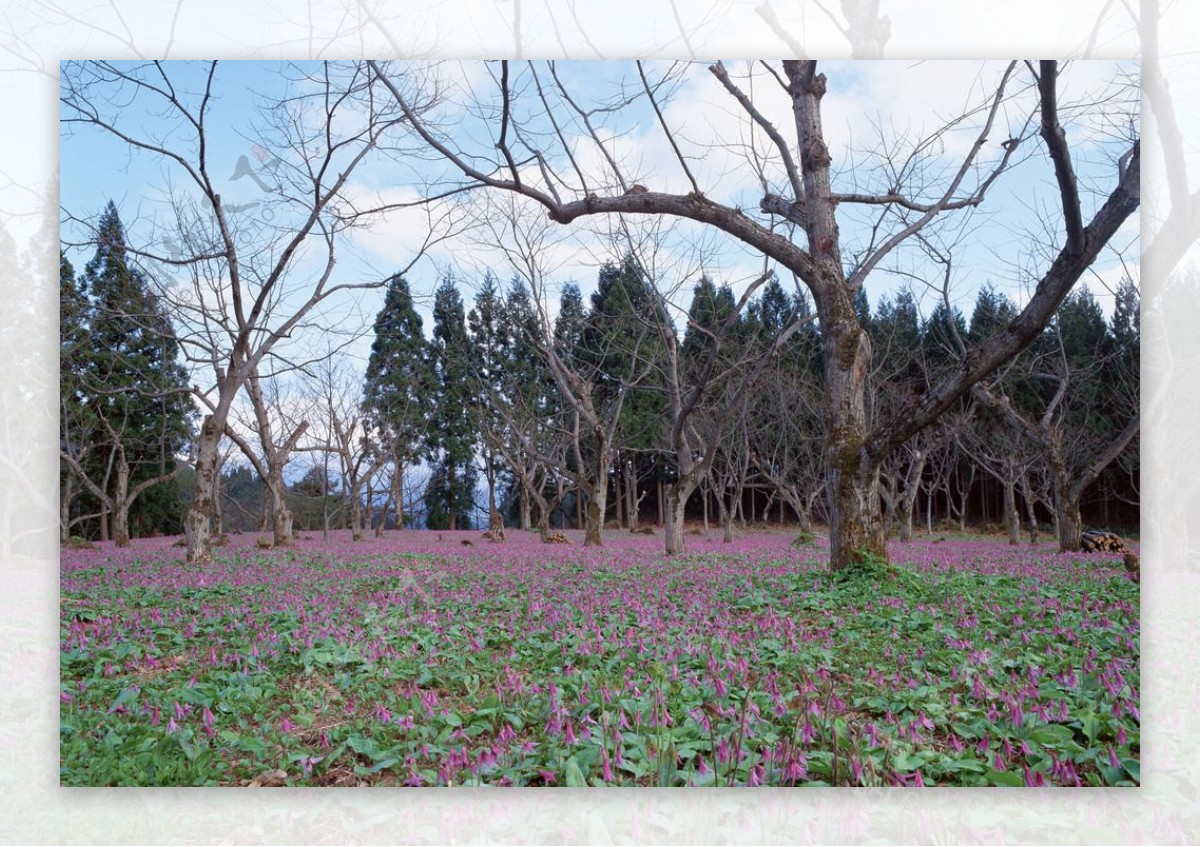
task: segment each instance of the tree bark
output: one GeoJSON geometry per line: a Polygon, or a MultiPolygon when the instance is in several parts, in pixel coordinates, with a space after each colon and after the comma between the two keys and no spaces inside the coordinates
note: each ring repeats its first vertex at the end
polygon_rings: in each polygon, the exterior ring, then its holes
{"type": "Polygon", "coordinates": [[[637,475],[632,461],[625,461],[623,465],[625,472],[626,511],[628,524],[631,531],[638,528],[640,503],[637,495],[637,475]]]}
{"type": "Polygon", "coordinates": [[[392,493],[396,518],[396,530],[404,530],[403,476],[404,478],[404,466],[402,461],[399,457],[395,457],[395,465],[392,477],[392,493]]]}
{"type": "Polygon", "coordinates": [[[269,472],[267,485],[270,501],[270,508],[273,536],[273,542],[275,546],[286,546],[292,542],[293,522],[293,513],[287,508],[286,495],[286,486],[283,476],[282,464],[277,461],[268,460],[269,472]]]}
{"type": "Polygon", "coordinates": [[[626,529],[626,524],[625,497],[624,497],[622,473],[622,462],[619,452],[613,462],[614,500],[614,504],[615,518],[619,529],[626,529]]]}
{"type": "Polygon", "coordinates": [[[1056,524],[1060,548],[1060,552],[1078,551],[1081,545],[1082,521],[1078,501],[1072,501],[1069,497],[1059,498],[1056,493],[1056,524]]]}
{"type": "Polygon", "coordinates": [[[1015,481],[1010,476],[1003,481],[1005,502],[1005,518],[1008,536],[1008,543],[1015,546],[1019,544],[1020,524],[1020,519],[1015,496],[1015,481]]]}
{"type": "Polygon", "coordinates": [[[68,471],[65,475],[62,485],[62,491],[60,497],[60,542],[65,545],[70,539],[70,513],[71,505],[74,499],[74,479],[73,472],[68,471]]]}
{"type": "Polygon", "coordinates": [[[223,461],[218,467],[214,477],[213,508],[213,530],[215,535],[219,537],[223,534],[223,514],[221,485],[223,461]]]}
{"type": "Polygon", "coordinates": [[[900,527],[899,538],[901,542],[911,542],[913,537],[913,519],[915,502],[914,498],[910,498],[907,493],[900,498],[899,513],[899,523],[900,527]]]}
{"type": "MultiPolygon", "coordinates": [[[[526,491],[525,485],[521,484],[519,492],[519,518],[521,529],[526,532],[531,529],[530,499],[526,491]]],[[[542,518],[539,516],[539,529],[542,528],[542,518]]],[[[548,515],[543,517],[545,517],[547,531],[548,529],[548,515]]]]}
{"type": "Polygon", "coordinates": [[[878,465],[868,458],[865,449],[867,425],[865,398],[866,378],[872,355],[870,340],[858,325],[850,296],[825,298],[826,308],[820,311],[826,382],[826,454],[831,546],[831,570],[836,571],[868,558],[886,561],[887,554],[880,508],[878,465]]]}
{"type": "Polygon", "coordinates": [[[192,563],[210,562],[212,557],[211,519],[214,507],[213,495],[215,474],[218,464],[218,449],[221,432],[224,428],[224,419],[218,422],[216,413],[204,416],[199,438],[196,465],[196,480],[194,497],[184,522],[187,545],[187,562],[192,563]]]}
{"type": "Polygon", "coordinates": [[[602,546],[601,528],[605,509],[606,491],[606,485],[600,483],[595,486],[588,500],[586,511],[586,520],[584,546],[602,546]]]}
{"type": "Polygon", "coordinates": [[[350,518],[352,537],[352,541],[359,541],[363,540],[364,534],[362,518],[362,508],[357,489],[353,488],[350,493],[350,518]]]}
{"type": "Polygon", "coordinates": [[[665,550],[667,554],[683,553],[685,549],[684,528],[686,505],[691,492],[682,490],[681,482],[673,482],[666,487],[665,534],[665,550]]]}
{"type": "Polygon", "coordinates": [[[1026,508],[1029,529],[1030,544],[1035,546],[1038,542],[1038,525],[1036,517],[1036,500],[1032,492],[1028,479],[1028,472],[1027,470],[1022,473],[1021,479],[1022,493],[1026,508]]]}
{"type": "Polygon", "coordinates": [[[116,469],[115,490],[113,499],[112,522],[112,539],[118,549],[130,546],[130,537],[128,523],[129,499],[128,494],[130,470],[122,452],[118,457],[116,469]]]}

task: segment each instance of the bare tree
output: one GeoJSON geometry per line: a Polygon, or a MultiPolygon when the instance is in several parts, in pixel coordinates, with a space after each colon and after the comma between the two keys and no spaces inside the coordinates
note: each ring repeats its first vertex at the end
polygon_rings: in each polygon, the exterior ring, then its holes
{"type": "Polygon", "coordinates": [[[349,522],[353,540],[358,541],[363,539],[363,489],[390,458],[371,440],[368,422],[359,405],[360,381],[348,369],[346,363],[331,353],[315,366],[310,381],[310,391],[314,400],[314,417],[321,422],[314,438],[301,449],[310,452],[318,452],[336,457],[338,475],[341,481],[342,493],[349,502],[349,522]]]}
{"type": "Polygon", "coordinates": [[[226,433],[240,448],[259,474],[266,488],[267,497],[264,503],[264,518],[270,521],[275,547],[291,544],[293,517],[286,500],[287,488],[284,475],[287,464],[309,426],[309,422],[303,416],[305,409],[294,410],[286,391],[280,386],[278,376],[272,373],[265,392],[258,368],[253,368],[247,379],[247,387],[253,418],[251,423],[245,424],[257,437],[259,451],[255,450],[242,435],[234,421],[227,423],[226,433]],[[275,437],[277,429],[283,440],[275,437]]]}
{"type": "Polygon", "coordinates": [[[1037,457],[1029,448],[1028,440],[1004,421],[991,416],[976,414],[971,422],[955,428],[955,442],[974,465],[981,468],[1002,486],[1005,523],[1009,544],[1016,545],[1019,541],[1021,519],[1017,501],[1017,487],[1022,487],[1022,496],[1026,501],[1026,511],[1031,539],[1036,539],[1036,524],[1033,510],[1036,504],[1030,500],[1029,472],[1037,457]]]}
{"type": "Polygon", "coordinates": [[[384,147],[392,144],[407,114],[421,115],[432,101],[407,98],[403,114],[392,100],[377,97],[378,80],[368,66],[331,64],[288,66],[291,92],[264,109],[255,139],[268,160],[256,171],[243,156],[235,173],[248,172],[267,190],[252,204],[254,216],[222,199],[213,163],[213,104],[219,93],[218,62],[182,67],[160,62],[76,62],[62,67],[60,98],[64,127],[70,132],[97,131],[154,160],[179,177],[192,196],[169,184],[171,219],[156,219],[148,228],[143,245],[129,250],[161,273],[164,298],[180,328],[180,340],[191,363],[210,366],[215,379],[206,389],[196,385],[193,392],[205,408],[196,458],[196,495],[185,521],[189,562],[211,559],[212,492],[220,438],[226,432],[234,399],[275,349],[321,316],[321,307],[344,293],[381,286],[385,279],[337,280],[334,274],[338,248],[350,230],[394,206],[356,196],[350,181],[384,147]],[[161,120],[148,130],[142,116],[153,111],[161,120]],[[184,276],[179,283],[164,277],[167,270],[184,276]]]}
{"type": "MultiPolygon", "coordinates": [[[[1099,374],[1113,371],[1105,368],[1105,357],[1097,354],[1085,367],[1071,361],[1065,348],[1061,328],[1057,323],[1052,329],[1053,347],[1033,360],[1030,367],[1034,377],[1054,386],[1039,415],[1021,411],[1000,387],[980,382],[973,393],[1013,428],[1039,447],[1048,467],[1053,487],[1054,509],[1059,544],[1062,552],[1080,549],[1082,526],[1080,507],[1082,495],[1134,440],[1141,426],[1136,388],[1126,394],[1127,417],[1121,429],[1106,433],[1080,424],[1078,403],[1088,407],[1084,417],[1096,418],[1094,403],[1097,389],[1119,395],[1121,385],[1098,386],[1099,374]],[[1082,391],[1077,387],[1082,383],[1091,383],[1082,391]]],[[[1008,503],[1015,486],[1006,484],[1006,512],[1015,512],[1015,504],[1008,503]]],[[[1015,483],[1020,476],[1014,467],[1005,475],[1015,483]]]]}
{"type": "Polygon", "coordinates": [[[789,143],[756,98],[718,62],[710,71],[741,110],[750,129],[764,139],[763,146],[749,145],[743,184],[760,187],[759,212],[714,199],[719,189],[704,190],[696,176],[697,155],[685,155],[682,135],[660,108],[679,72],[671,71],[652,82],[639,64],[639,80],[590,109],[572,93],[554,65],[496,65],[494,94],[481,98],[494,130],[488,147],[471,148],[468,138],[448,133],[418,113],[411,95],[393,80],[397,71],[371,62],[424,142],[452,167],[446,191],[484,186],[518,194],[541,205],[560,225],[595,215],[667,215],[716,228],[792,272],[811,291],[820,323],[826,388],[825,409],[827,484],[831,530],[831,566],[836,570],[864,556],[886,557],[878,493],[878,470],[886,457],[957,402],[977,382],[1030,344],[1053,315],[1062,299],[1140,202],[1139,143],[1133,137],[1114,160],[1115,179],[1088,223],[1060,112],[1057,62],[1025,65],[1038,99],[1032,108],[1056,182],[1063,240],[1037,274],[1034,292],[1007,330],[972,348],[934,388],[910,399],[887,418],[868,426],[865,381],[873,348],[856,315],[854,301],[866,278],[902,245],[952,211],[977,208],[1031,136],[1026,118],[1004,131],[996,122],[1021,66],[1012,62],[978,110],[973,142],[957,164],[942,171],[925,168],[929,147],[943,132],[873,172],[882,182],[869,190],[835,191],[820,109],[827,82],[813,61],[785,61],[781,67],[755,66],[756,79],[783,89],[791,105],[795,133],[789,143]],[[648,116],[661,128],[691,189],[680,193],[648,189],[613,152],[611,138],[613,118],[636,101],[638,121],[648,116]],[[845,254],[838,231],[839,210],[878,209],[873,235],[855,256],[845,254]],[[980,153],[997,129],[1009,137],[990,158],[980,153]],[[590,162],[580,162],[580,141],[592,144],[590,162]]]}
{"type": "MultiPolygon", "coordinates": [[[[536,318],[523,330],[528,341],[534,346],[559,396],[562,410],[551,425],[562,427],[568,448],[563,452],[539,450],[529,432],[521,434],[520,448],[543,464],[554,466],[587,499],[584,545],[601,546],[608,491],[608,476],[624,404],[631,388],[645,377],[648,367],[637,355],[646,333],[622,340],[630,354],[624,357],[626,372],[606,374],[611,383],[605,391],[597,391],[597,371],[579,358],[575,340],[560,338],[547,304],[548,262],[555,246],[550,223],[523,212],[515,202],[489,204],[482,218],[485,240],[503,252],[515,273],[529,288],[536,318]]],[[[521,422],[510,409],[507,427],[510,433],[518,433],[521,422]]],[[[556,437],[550,441],[561,444],[556,437]]]]}

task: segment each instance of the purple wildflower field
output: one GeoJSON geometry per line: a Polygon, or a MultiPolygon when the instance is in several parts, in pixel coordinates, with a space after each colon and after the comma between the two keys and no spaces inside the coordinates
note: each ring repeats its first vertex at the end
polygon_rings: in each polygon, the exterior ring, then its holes
{"type": "Polygon", "coordinates": [[[473,532],[403,531],[356,543],[346,533],[304,534],[292,548],[260,550],[255,535],[231,536],[211,566],[188,566],[172,538],[136,540],[130,548],[61,551],[61,780],[64,785],[753,786],[1080,786],[1137,785],[1140,780],[1139,592],[1116,558],[974,537],[891,545],[892,571],[832,578],[821,542],[795,549],[786,531],[752,531],[725,545],[717,534],[689,537],[686,555],[663,556],[660,537],[608,532],[603,546],[544,545],[536,535],[511,531],[507,543],[489,543],[473,532]]]}

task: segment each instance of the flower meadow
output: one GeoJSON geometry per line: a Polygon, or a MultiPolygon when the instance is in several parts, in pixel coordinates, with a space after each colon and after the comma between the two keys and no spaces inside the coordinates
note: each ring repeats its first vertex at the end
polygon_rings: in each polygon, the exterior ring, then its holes
{"type": "Polygon", "coordinates": [[[1106,786],[1139,784],[1139,591],[1113,556],[1057,553],[1050,545],[1010,547],[1000,539],[919,541],[891,546],[892,572],[831,577],[822,545],[792,548],[787,532],[753,531],[727,545],[715,536],[689,536],[687,554],[667,558],[658,537],[608,532],[602,548],[540,543],[537,535],[511,531],[507,543],[488,543],[476,533],[395,532],[357,543],[342,533],[301,538],[292,548],[259,550],[255,536],[233,536],[211,565],[189,566],[171,539],[139,540],[130,548],[61,551],[60,773],[63,785],[532,786],[1106,786]]]}

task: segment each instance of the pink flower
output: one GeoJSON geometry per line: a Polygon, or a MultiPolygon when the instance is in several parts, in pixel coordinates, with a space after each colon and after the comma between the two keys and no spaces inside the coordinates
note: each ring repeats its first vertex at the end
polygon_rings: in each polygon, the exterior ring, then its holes
{"type": "Polygon", "coordinates": [[[762,786],[764,771],[762,764],[755,764],[749,771],[747,779],[747,784],[752,787],[762,786]]]}

